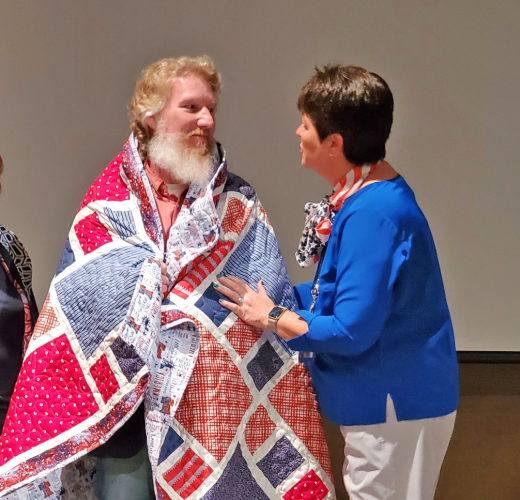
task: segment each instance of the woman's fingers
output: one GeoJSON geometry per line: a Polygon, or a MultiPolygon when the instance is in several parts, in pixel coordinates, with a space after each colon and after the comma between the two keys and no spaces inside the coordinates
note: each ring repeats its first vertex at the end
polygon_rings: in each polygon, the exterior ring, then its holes
{"type": "Polygon", "coordinates": [[[219,279],[220,283],[214,283],[213,286],[215,290],[228,298],[232,301],[236,303],[242,303],[243,299],[243,294],[231,287],[226,285],[222,279],[219,279]]]}
{"type": "Polygon", "coordinates": [[[232,312],[236,314],[239,318],[243,319],[243,313],[242,309],[239,305],[234,302],[222,299],[219,299],[219,303],[223,306],[230,310],[232,312]]]}
{"type": "Polygon", "coordinates": [[[250,287],[242,280],[238,278],[228,275],[223,274],[219,274],[217,277],[220,286],[224,285],[223,286],[232,291],[236,293],[238,296],[243,297],[249,291],[251,291],[250,287]]]}
{"type": "Polygon", "coordinates": [[[274,306],[273,302],[268,296],[262,282],[258,282],[258,292],[255,291],[242,280],[233,276],[225,275],[217,275],[218,282],[213,285],[217,292],[220,292],[226,299],[219,299],[220,304],[236,314],[241,319],[247,323],[255,327],[264,329],[268,329],[268,314],[274,306]]]}
{"type": "Polygon", "coordinates": [[[263,284],[263,282],[261,279],[257,284],[257,289],[259,294],[266,297],[268,296],[267,292],[263,284]]]}

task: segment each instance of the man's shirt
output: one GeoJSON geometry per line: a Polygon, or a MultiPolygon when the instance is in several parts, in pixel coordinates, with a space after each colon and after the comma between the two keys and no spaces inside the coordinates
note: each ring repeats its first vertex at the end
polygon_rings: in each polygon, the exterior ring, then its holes
{"type": "Polygon", "coordinates": [[[146,161],[144,165],[149,180],[151,184],[154,197],[158,209],[163,231],[165,250],[169,232],[177,217],[181,209],[189,184],[167,184],[152,170],[146,161]]]}

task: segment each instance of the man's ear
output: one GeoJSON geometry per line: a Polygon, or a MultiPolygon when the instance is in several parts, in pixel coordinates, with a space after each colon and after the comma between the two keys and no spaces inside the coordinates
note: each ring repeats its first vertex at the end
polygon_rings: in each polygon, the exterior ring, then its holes
{"type": "Polygon", "coordinates": [[[330,157],[331,156],[336,156],[343,155],[343,139],[340,133],[333,133],[326,138],[324,142],[326,142],[330,157]]]}
{"type": "Polygon", "coordinates": [[[148,126],[150,130],[155,131],[157,127],[157,120],[154,114],[145,118],[144,123],[148,126]]]}

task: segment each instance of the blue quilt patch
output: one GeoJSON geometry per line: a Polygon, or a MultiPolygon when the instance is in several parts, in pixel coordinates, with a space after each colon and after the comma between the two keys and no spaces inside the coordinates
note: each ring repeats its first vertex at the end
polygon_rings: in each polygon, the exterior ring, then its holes
{"type": "Polygon", "coordinates": [[[75,258],[71,246],[69,238],[67,238],[63,252],[59,262],[58,267],[56,273],[58,275],[70,265],[75,262],[75,258]]]}
{"type": "Polygon", "coordinates": [[[171,455],[177,448],[181,446],[184,441],[175,431],[171,426],[168,430],[162,445],[160,455],[158,461],[158,465],[171,455]]]}
{"type": "Polygon", "coordinates": [[[230,315],[230,311],[218,303],[218,299],[223,297],[210,285],[196,303],[195,306],[200,310],[218,327],[222,324],[222,322],[230,315]]]}
{"type": "Polygon", "coordinates": [[[129,307],[142,264],[147,257],[153,256],[153,250],[148,245],[140,245],[115,249],[94,259],[55,284],[56,292],[63,311],[75,333],[84,354],[87,358],[91,356],[102,340],[112,331],[125,315],[129,307]],[[75,301],[68,300],[71,295],[77,297],[75,301]]]}
{"type": "Polygon", "coordinates": [[[261,390],[278,371],[282,367],[284,363],[269,342],[265,342],[260,348],[254,358],[247,364],[247,370],[253,379],[254,383],[258,390],[261,390]]]}
{"type": "Polygon", "coordinates": [[[104,210],[104,211],[111,223],[114,228],[119,234],[123,238],[128,238],[135,235],[137,233],[134,221],[132,215],[131,211],[115,211],[107,207],[104,210]]]}
{"type": "Polygon", "coordinates": [[[286,272],[280,274],[280,270],[285,268],[275,237],[261,221],[256,220],[238,247],[231,256],[225,266],[224,271],[243,280],[256,291],[258,282],[261,278],[270,297],[280,297],[279,304],[291,309],[297,309],[291,282],[286,272]]]}
{"type": "Polygon", "coordinates": [[[259,468],[264,474],[275,489],[280,484],[305,461],[304,459],[285,436],[276,442],[272,449],[257,464],[259,468]]]}
{"type": "Polygon", "coordinates": [[[122,371],[128,380],[129,382],[141,369],[145,363],[139,356],[134,347],[128,344],[119,337],[111,344],[111,349],[115,356],[122,371]]]}
{"type": "Polygon", "coordinates": [[[237,448],[228,463],[225,469],[213,487],[201,500],[229,500],[233,499],[262,500],[269,500],[269,498],[258,485],[256,480],[254,479],[248,466],[241,452],[240,444],[237,444],[237,448]]]}

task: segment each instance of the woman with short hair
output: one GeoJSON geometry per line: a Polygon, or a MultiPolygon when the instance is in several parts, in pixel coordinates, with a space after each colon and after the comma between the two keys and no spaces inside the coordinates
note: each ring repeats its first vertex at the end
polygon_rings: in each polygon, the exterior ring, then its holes
{"type": "Polygon", "coordinates": [[[306,224],[296,256],[301,266],[318,265],[315,281],[294,287],[301,310],[287,311],[270,301],[260,281],[257,293],[234,276],[220,276],[218,290],[227,297],[220,302],[252,326],[274,330],[293,350],[300,351],[309,368],[323,414],[339,426],[345,439],[344,481],[351,500],[372,499],[433,500],[441,465],[452,433],[458,401],[458,371],[453,331],[434,243],[428,224],[408,184],[385,159],[385,144],[390,134],[394,104],[391,90],[381,77],[362,68],[336,65],[318,69],[304,86],[298,98],[298,108],[302,114],[302,123],[297,129],[303,167],[312,169],[334,187],[332,195],[319,203],[306,205],[306,224]]]}

